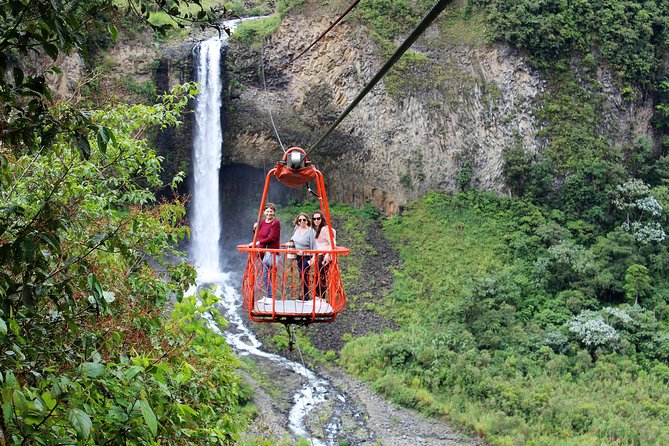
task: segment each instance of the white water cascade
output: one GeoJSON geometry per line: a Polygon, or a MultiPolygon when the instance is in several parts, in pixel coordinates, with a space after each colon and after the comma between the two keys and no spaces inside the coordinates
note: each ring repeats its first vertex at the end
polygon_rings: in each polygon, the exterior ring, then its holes
{"type": "Polygon", "coordinates": [[[216,37],[202,42],[195,49],[197,57],[196,80],[201,86],[201,91],[196,100],[196,119],[194,143],[193,170],[193,183],[191,219],[192,236],[191,241],[191,257],[198,271],[198,275],[207,276],[214,275],[220,271],[220,253],[219,249],[220,229],[219,186],[219,173],[221,158],[222,132],[221,127],[221,91],[220,58],[222,41],[216,37]]]}
{"type": "MultiPolygon", "coordinates": [[[[216,284],[215,294],[221,298],[225,317],[230,325],[223,334],[212,322],[212,328],[225,337],[228,343],[241,355],[252,355],[268,359],[303,377],[303,384],[293,397],[293,406],[288,417],[287,424],[295,437],[309,439],[311,444],[316,446],[335,445],[340,423],[336,420],[328,422],[322,429],[325,434],[325,443],[316,438],[311,438],[306,426],[305,419],[320,403],[333,398],[342,402],[346,399],[327,382],[300,364],[280,356],[262,351],[260,342],[244,323],[241,314],[241,298],[234,283],[241,284],[241,278],[221,270],[219,241],[221,229],[219,194],[219,173],[222,146],[221,113],[221,49],[225,42],[216,37],[199,43],[193,53],[196,65],[196,81],[200,83],[201,90],[196,100],[196,124],[193,150],[194,176],[190,214],[192,232],[189,252],[198,274],[197,285],[216,284]]],[[[227,22],[226,27],[234,28],[234,23],[227,22]]]]}

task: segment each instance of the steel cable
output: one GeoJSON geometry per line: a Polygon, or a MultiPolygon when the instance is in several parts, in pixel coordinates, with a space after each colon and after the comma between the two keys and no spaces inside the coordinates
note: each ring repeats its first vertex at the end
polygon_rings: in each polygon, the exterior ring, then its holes
{"type": "Polygon", "coordinates": [[[360,0],[355,0],[344,13],[337,18],[329,27],[329,28],[325,31],[313,42],[304,50],[289,62],[288,64],[292,64],[294,62],[303,55],[317,43],[322,38],[336,25],[358,4],[360,0]]]}
{"type": "MultiPolygon", "coordinates": [[[[281,148],[284,153],[287,152],[282,142],[274,121],[272,113],[269,104],[266,100],[266,107],[270,118],[271,123],[275,133],[277,139],[281,148]]],[[[265,99],[267,100],[268,92],[265,76],[264,67],[264,56],[263,58],[264,44],[260,51],[260,55],[261,75],[263,83],[265,94],[265,99]]]]}
{"type": "Polygon", "coordinates": [[[438,2],[423,19],[396,51],[351,103],[341,114],[326,132],[306,152],[307,155],[319,146],[332,132],[339,124],[357,105],[397,61],[434,20],[445,8],[452,0],[439,0],[438,2]]]}

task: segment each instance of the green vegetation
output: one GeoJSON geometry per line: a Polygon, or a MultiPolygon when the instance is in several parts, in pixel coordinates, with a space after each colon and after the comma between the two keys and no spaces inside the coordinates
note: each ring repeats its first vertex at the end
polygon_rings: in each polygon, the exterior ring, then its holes
{"type": "MultiPolygon", "coordinates": [[[[400,252],[403,268],[395,272],[393,290],[385,299],[400,330],[347,341],[340,362],[395,402],[438,417],[449,417],[494,444],[665,444],[669,438],[669,402],[664,391],[668,381],[667,342],[669,335],[669,274],[666,237],[669,175],[666,147],[667,71],[662,65],[667,49],[667,4],[631,2],[468,1],[464,17],[487,17],[492,37],[527,50],[535,67],[542,68],[549,85],[538,112],[545,150],[533,156],[519,143],[504,149],[503,177],[514,198],[509,199],[472,191],[451,196],[428,194],[385,225],[386,233],[400,252]],[[602,62],[613,68],[623,101],[633,101],[642,88],[657,90],[654,124],[663,144],[659,149],[641,135],[615,145],[607,138],[605,116],[610,96],[595,75],[602,62]],[[584,61],[576,67],[573,61],[579,54],[584,61]]],[[[464,190],[470,183],[467,159],[463,157],[457,183],[464,190]]],[[[418,86],[409,75],[402,79],[402,89],[418,86]]],[[[485,89],[493,102],[497,92],[485,89]]],[[[451,15],[444,23],[458,23],[451,15]]]]}
{"type": "Polygon", "coordinates": [[[469,9],[475,6],[484,7],[489,13],[492,37],[528,50],[537,66],[547,68],[560,64],[568,66],[570,57],[578,54],[585,55],[596,49],[604,61],[610,63],[616,74],[626,80],[647,85],[653,82],[654,77],[664,58],[668,29],[669,5],[665,2],[651,2],[631,0],[596,0],[585,2],[566,2],[522,0],[469,0],[469,9]]]}
{"type": "Polygon", "coordinates": [[[400,177],[400,184],[405,187],[405,188],[410,190],[413,189],[413,186],[411,174],[407,172],[400,177]]]}
{"type": "Polygon", "coordinates": [[[238,422],[234,416],[238,390],[234,359],[221,336],[213,336],[204,314],[211,311],[218,300],[208,293],[199,295],[202,305],[183,293],[193,284],[194,272],[174,246],[189,232],[181,223],[185,214],[182,201],[156,203],[152,190],[160,186],[160,158],[136,135],[149,126],[173,125],[195,91],[184,85],[154,106],[121,106],[93,112],[90,120],[101,128],[97,135],[88,134],[88,144],[55,143],[49,150],[19,157],[7,152],[3,178],[9,180],[2,189],[2,221],[0,337],[2,348],[0,384],[2,388],[3,428],[11,444],[38,441],[48,444],[77,441],[83,444],[100,444],[125,440],[148,445],[153,439],[175,444],[186,439],[230,444],[236,437],[238,422]]]}
{"type": "Polygon", "coordinates": [[[305,0],[279,0],[276,4],[276,8],[279,14],[282,16],[286,15],[289,12],[295,9],[299,12],[299,8],[305,3],[305,0]]]}
{"type": "Polygon", "coordinates": [[[269,17],[246,21],[239,24],[235,32],[231,38],[233,40],[238,40],[247,46],[258,45],[262,42],[278,28],[281,18],[279,14],[272,14],[269,17]]]}
{"type": "Polygon", "coordinates": [[[632,144],[612,146],[600,129],[604,127],[603,118],[605,114],[603,110],[604,94],[594,85],[585,86],[582,79],[579,83],[573,74],[565,72],[553,75],[552,88],[542,98],[542,103],[536,114],[545,125],[538,135],[546,141],[546,148],[538,155],[533,157],[525,153],[523,147],[516,145],[505,149],[503,170],[506,183],[513,195],[530,198],[534,203],[562,210],[573,220],[581,219],[588,224],[607,228],[611,225],[610,197],[615,187],[624,182],[628,175],[637,175],[655,185],[659,184],[657,178],[653,179],[642,171],[650,173],[653,159],[658,156],[639,139],[632,144]]]}
{"type": "Polygon", "coordinates": [[[432,76],[427,75],[432,68],[429,60],[427,56],[423,54],[408,50],[399,61],[395,64],[393,68],[384,79],[387,92],[392,95],[398,97],[403,97],[408,89],[419,88],[425,88],[431,83],[432,76]]]}
{"type": "Polygon", "coordinates": [[[151,103],[155,102],[158,94],[157,89],[155,82],[149,80],[139,83],[135,82],[130,79],[126,79],[126,87],[133,92],[137,94],[145,101],[151,103]]]}
{"type": "Polygon", "coordinates": [[[188,2],[184,1],[173,1],[171,6],[166,2],[163,6],[158,6],[148,9],[149,14],[145,17],[151,25],[162,29],[177,28],[183,28],[190,25],[190,20],[203,20],[208,12],[216,12],[220,9],[227,8],[227,5],[221,6],[224,2],[220,0],[200,0],[196,2],[192,1],[188,2]]]}
{"type": "Polygon", "coordinates": [[[484,12],[480,10],[473,11],[468,4],[468,0],[453,0],[445,10],[441,14],[438,23],[441,23],[441,34],[439,41],[441,45],[448,45],[448,44],[477,46],[485,43],[487,26],[484,12]]]}
{"type": "Polygon", "coordinates": [[[451,196],[430,193],[400,215],[385,222],[386,233],[401,253],[403,268],[395,272],[394,287],[386,302],[400,330],[348,341],[342,352],[342,365],[364,378],[391,400],[435,416],[451,418],[495,444],[665,444],[669,439],[666,418],[669,414],[669,400],[664,390],[669,379],[667,361],[669,275],[667,267],[652,264],[666,257],[666,241],[642,244],[618,227],[584,245],[580,224],[565,219],[561,212],[548,212],[526,202],[472,191],[451,196]]]}
{"type": "Polygon", "coordinates": [[[243,1],[245,0],[234,0],[230,2],[225,2],[225,7],[230,13],[232,17],[252,17],[266,15],[270,12],[270,4],[263,0],[243,1]]]}
{"type": "MultiPolygon", "coordinates": [[[[154,192],[162,187],[175,188],[184,177],[180,172],[166,185],[160,179],[162,160],[143,137],[156,129],[178,125],[180,115],[196,92],[193,85],[179,86],[152,105],[121,105],[85,109],[74,101],[55,101],[42,73],[35,75],[22,63],[38,47],[52,59],[75,50],[85,52],[92,43],[84,33],[91,31],[97,40],[105,31],[111,40],[117,38],[114,1],[101,0],[89,2],[4,2],[0,8],[0,101],[0,251],[0,442],[4,444],[233,444],[251,412],[239,405],[248,399],[235,373],[238,363],[223,339],[210,329],[225,324],[214,309],[218,299],[205,290],[196,297],[186,292],[194,283],[195,272],[175,248],[187,235],[184,202],[179,198],[158,202],[154,192]]],[[[192,24],[218,20],[210,13],[190,15],[171,9],[168,14],[192,24]]],[[[125,5],[145,20],[155,2],[135,0],[125,5]]],[[[198,2],[182,1],[179,6],[198,2]]]]}
{"type": "MultiPolygon", "coordinates": [[[[496,0],[468,0],[467,11],[487,14],[491,38],[520,48],[530,54],[530,62],[543,70],[549,84],[539,116],[543,125],[542,135],[548,142],[547,151],[522,174],[529,180],[519,193],[554,206],[582,213],[587,221],[603,224],[601,208],[609,187],[623,181],[626,174],[618,167],[624,165],[628,173],[639,177],[653,186],[658,184],[656,170],[665,168],[667,122],[664,118],[668,97],[666,93],[667,72],[665,63],[669,38],[669,4],[661,2],[599,0],[590,2],[547,2],[496,0]],[[604,104],[610,101],[610,92],[604,92],[596,71],[602,66],[611,69],[613,85],[618,87],[622,100],[633,102],[641,91],[653,95],[656,114],[653,121],[663,146],[660,153],[632,142],[626,147],[616,147],[605,139],[604,104]],[[564,188],[579,188],[588,181],[593,182],[595,193],[579,205],[561,202],[559,197],[565,193],[564,188]],[[635,161],[637,169],[625,164],[635,161]]],[[[510,170],[518,170],[522,166],[507,166],[510,170]]]]}
{"type": "Polygon", "coordinates": [[[238,40],[247,46],[250,46],[258,50],[262,47],[264,40],[278,28],[282,17],[294,8],[298,7],[303,4],[304,0],[282,0],[278,2],[275,13],[267,17],[242,22],[237,27],[236,31],[231,38],[233,41],[238,40]]]}
{"type": "MultiPolygon", "coordinates": [[[[402,215],[384,222],[384,230],[403,261],[381,312],[401,327],[396,331],[354,339],[347,334],[340,362],[396,402],[438,417],[448,417],[495,444],[665,444],[669,442],[669,366],[669,254],[666,234],[669,199],[669,158],[665,136],[669,127],[669,83],[666,70],[668,2],[598,1],[471,0],[447,11],[441,20],[442,37],[425,42],[427,46],[456,41],[476,42],[489,23],[491,36],[527,51],[535,67],[544,69],[549,84],[538,114],[546,150],[531,156],[518,143],[504,150],[504,177],[513,199],[472,191],[452,195],[430,194],[412,204],[402,215]],[[595,76],[600,63],[612,68],[622,101],[634,101],[640,93],[655,95],[654,125],[662,146],[638,134],[615,146],[605,135],[608,94],[595,76]]],[[[35,443],[232,444],[254,410],[246,405],[249,389],[241,387],[233,370],[239,366],[220,336],[213,335],[207,314],[218,303],[211,292],[188,295],[195,274],[175,247],[188,233],[181,199],[157,203],[154,192],[161,187],[161,160],[142,137],[152,129],[178,124],[178,116],[194,93],[189,84],[163,96],[157,104],[84,109],[73,103],[54,101],[43,75],[32,76],[19,63],[37,47],[50,57],[107,44],[117,38],[117,1],[98,0],[89,2],[4,2],[0,7],[0,215],[0,437],[9,444],[35,443]]],[[[353,254],[341,260],[345,285],[354,289],[378,254],[368,243],[367,232],[380,216],[374,209],[333,206],[332,213],[353,254]]],[[[375,1],[361,3],[358,15],[387,51],[414,26],[433,2],[375,1]]],[[[142,22],[149,21],[157,33],[219,19],[194,1],[174,1],[158,15],[165,2],[134,0],[122,4],[142,22]]],[[[419,53],[409,53],[386,82],[391,92],[424,85],[424,75],[437,75],[437,84],[448,74],[419,53]]],[[[278,14],[240,26],[239,39],[253,45],[277,28],[281,15],[303,3],[299,0],[278,3],[278,14]]],[[[421,166],[409,166],[401,183],[414,189],[424,176],[421,166]]],[[[457,181],[462,190],[471,187],[471,162],[463,156],[457,181]]],[[[334,352],[317,352],[299,331],[300,344],[317,361],[333,360],[334,352]]],[[[229,8],[251,12],[259,5],[235,2],[229,8]]],[[[364,294],[349,294],[351,307],[365,304],[364,294]]],[[[155,96],[149,85],[129,85],[138,93],[155,96]]],[[[483,89],[492,104],[500,93],[491,85],[483,89]]],[[[277,333],[274,345],[285,348],[288,339],[277,333]]]]}
{"type": "MultiPolygon", "coordinates": [[[[487,12],[491,28],[491,37],[527,50],[534,66],[543,68],[549,84],[537,114],[543,126],[538,136],[546,140],[546,149],[537,156],[528,156],[519,145],[505,149],[504,177],[513,195],[530,198],[534,203],[563,211],[573,221],[579,220],[593,228],[611,229],[610,197],[616,187],[631,177],[638,178],[654,188],[662,185],[667,173],[666,146],[657,151],[645,137],[632,135],[626,143],[612,144],[607,133],[606,108],[610,106],[610,92],[604,89],[596,74],[596,67],[602,64],[612,67],[615,75],[613,81],[620,85],[620,96],[627,101],[633,101],[639,90],[657,91],[654,124],[662,142],[668,128],[664,119],[666,71],[662,64],[667,50],[669,6],[665,3],[605,0],[583,3],[564,3],[494,0],[470,0],[467,9],[487,12]],[[574,65],[575,56],[581,56],[582,63],[574,65]]],[[[655,196],[663,193],[656,189],[655,196]]]]}
{"type": "Polygon", "coordinates": [[[417,25],[424,14],[420,14],[421,10],[427,12],[431,6],[430,2],[422,1],[416,2],[405,0],[392,1],[390,0],[369,0],[359,4],[356,12],[363,22],[368,25],[373,34],[383,41],[392,41],[404,34],[407,34],[417,25]]]}
{"type": "MultiPolygon", "coordinates": [[[[449,197],[432,193],[386,224],[386,231],[401,254],[403,268],[395,272],[393,292],[385,299],[400,330],[347,341],[340,362],[395,402],[438,417],[449,417],[494,444],[665,444],[668,440],[669,401],[664,390],[668,382],[667,343],[669,336],[669,282],[666,232],[667,184],[669,177],[665,143],[659,153],[644,137],[633,137],[627,145],[614,146],[604,137],[604,104],[609,99],[594,75],[598,62],[610,63],[621,82],[657,88],[655,125],[660,134],[666,133],[666,75],[659,64],[666,54],[667,4],[632,2],[579,2],[573,3],[485,1],[469,3],[465,16],[488,14],[493,37],[527,50],[535,66],[544,68],[550,83],[539,112],[547,149],[532,156],[519,144],[504,149],[503,175],[516,200],[474,192],[449,197]],[[583,63],[572,71],[572,56],[583,54],[583,63]]],[[[469,184],[465,159],[457,182],[464,188],[469,184]]],[[[634,101],[634,88],[621,88],[622,99],[634,101]]],[[[406,75],[401,88],[412,87],[411,77],[406,75]]]]}

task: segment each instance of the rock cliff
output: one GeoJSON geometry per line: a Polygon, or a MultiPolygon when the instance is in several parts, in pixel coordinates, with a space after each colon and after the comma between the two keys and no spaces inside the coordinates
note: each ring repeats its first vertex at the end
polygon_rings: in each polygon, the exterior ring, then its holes
{"type": "MultiPolygon", "coordinates": [[[[536,136],[541,124],[536,115],[542,96],[551,92],[541,73],[533,70],[522,53],[504,46],[485,43],[483,39],[461,39],[451,20],[438,19],[388,75],[373,89],[310,157],[326,176],[330,199],[361,207],[368,202],[391,216],[410,200],[431,190],[450,191],[469,186],[506,193],[501,173],[503,148],[518,144],[531,153],[541,152],[546,141],[536,136]]],[[[303,56],[291,63],[292,59],[318,37],[347,6],[339,1],[325,6],[308,0],[301,8],[284,16],[277,31],[265,42],[261,50],[235,41],[226,49],[225,130],[222,172],[243,166],[256,168],[258,179],[282,155],[276,133],[286,147],[297,146],[308,149],[318,140],[385,62],[389,54],[353,16],[344,20],[303,56]]],[[[119,42],[109,53],[114,71],[142,82],[152,70],[158,93],[177,83],[192,80],[191,49],[197,37],[190,37],[186,42],[158,47],[144,39],[119,42]]],[[[601,134],[613,145],[626,145],[640,135],[654,140],[650,123],[653,112],[652,98],[637,93],[635,100],[624,100],[606,68],[599,67],[597,84],[604,98],[601,134]]],[[[157,136],[169,175],[188,166],[193,117],[184,116],[184,127],[157,136]]],[[[80,77],[83,65],[76,57],[63,60],[63,75],[51,81],[62,95],[80,77]]],[[[398,46],[405,36],[396,37],[398,46]]]]}
{"type": "MultiPolygon", "coordinates": [[[[384,79],[371,91],[310,158],[327,176],[331,199],[358,206],[370,203],[390,215],[398,212],[407,201],[430,190],[450,191],[466,185],[505,193],[501,172],[503,147],[519,144],[531,152],[541,151],[544,143],[537,135],[540,124],[535,115],[541,95],[548,93],[546,83],[519,52],[499,45],[461,43],[443,37],[450,31],[446,23],[437,21],[413,46],[414,58],[421,62],[395,76],[401,86],[398,91],[384,79]]],[[[283,145],[307,148],[320,137],[385,62],[382,51],[360,24],[348,20],[337,26],[311,50],[292,64],[290,60],[320,35],[331,23],[317,6],[284,17],[279,28],[257,52],[234,42],[228,50],[229,77],[244,86],[230,89],[224,163],[241,163],[258,167],[271,166],[280,154],[280,148],[270,121],[270,111],[283,145]]],[[[652,114],[652,102],[648,99],[630,103],[622,100],[603,69],[598,76],[610,97],[605,108],[608,138],[614,144],[639,135],[652,136],[649,121],[652,114]]]]}
{"type": "MultiPolygon", "coordinates": [[[[530,69],[522,56],[502,47],[473,47],[465,45],[437,46],[438,32],[431,31],[411,49],[426,56],[422,76],[432,77],[431,81],[418,80],[396,94],[390,93],[384,80],[373,89],[311,157],[327,175],[331,198],[355,205],[369,203],[393,215],[409,200],[430,190],[455,190],[464,181],[473,186],[502,192],[505,188],[500,176],[503,147],[519,142],[531,151],[541,150],[540,143],[534,136],[538,128],[533,112],[537,96],[545,89],[542,79],[530,69]]],[[[303,14],[288,16],[263,49],[267,92],[256,78],[244,78],[245,88],[237,99],[231,100],[230,124],[227,131],[226,161],[261,166],[277,156],[279,149],[266,111],[270,109],[284,144],[308,147],[322,134],[385,62],[378,47],[363,31],[347,22],[336,27],[313,49],[291,65],[284,65],[328,27],[329,21],[303,14]]],[[[259,71],[259,58],[234,44],[229,52],[230,65],[249,73],[259,71]]]]}

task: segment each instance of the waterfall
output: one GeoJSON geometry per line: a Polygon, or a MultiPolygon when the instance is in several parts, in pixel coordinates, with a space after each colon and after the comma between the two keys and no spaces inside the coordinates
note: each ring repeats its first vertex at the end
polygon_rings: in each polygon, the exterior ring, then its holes
{"type": "MultiPolygon", "coordinates": [[[[289,415],[288,426],[297,438],[307,438],[313,446],[324,446],[324,443],[315,438],[311,438],[304,419],[320,404],[329,399],[345,402],[345,398],[326,381],[319,377],[302,365],[277,355],[261,351],[261,344],[240,316],[241,298],[233,284],[233,275],[221,270],[221,256],[220,245],[221,221],[219,195],[219,174],[223,139],[221,124],[221,49],[226,40],[212,38],[195,45],[193,54],[196,67],[195,79],[200,85],[200,92],[196,98],[195,113],[196,122],[193,143],[193,183],[190,216],[191,235],[189,255],[197,271],[197,286],[192,287],[188,294],[196,294],[198,286],[215,284],[215,293],[222,301],[222,310],[226,319],[231,325],[222,333],[210,318],[212,329],[226,338],[228,344],[234,347],[240,355],[253,355],[269,359],[304,378],[303,384],[293,397],[294,404],[289,415]]],[[[329,423],[322,429],[327,438],[327,445],[335,445],[338,428],[337,423],[329,423]]],[[[233,30],[238,21],[230,21],[224,23],[233,30]]]]}
{"type": "Polygon", "coordinates": [[[220,270],[220,253],[219,242],[220,236],[219,177],[222,141],[221,118],[221,82],[220,69],[222,41],[216,37],[202,42],[194,48],[197,63],[195,77],[201,88],[196,100],[195,114],[196,122],[193,149],[193,182],[191,227],[192,231],[191,246],[191,257],[200,276],[216,275],[220,270]]]}

